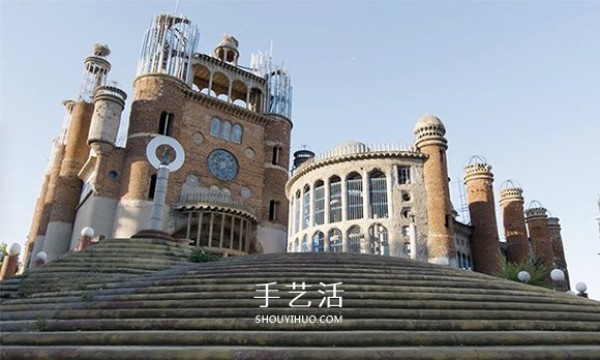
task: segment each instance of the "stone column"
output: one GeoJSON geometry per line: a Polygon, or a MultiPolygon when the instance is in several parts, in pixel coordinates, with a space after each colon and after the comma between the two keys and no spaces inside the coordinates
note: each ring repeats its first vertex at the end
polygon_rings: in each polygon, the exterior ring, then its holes
{"type": "Polygon", "coordinates": [[[552,245],[548,228],[548,221],[547,210],[541,206],[538,202],[534,201],[529,209],[525,211],[527,224],[534,254],[539,261],[549,268],[553,266],[554,259],[552,245]]]}
{"type": "Polygon", "coordinates": [[[500,193],[500,203],[503,219],[503,225],[505,234],[505,238],[508,244],[507,253],[507,261],[514,263],[522,263],[528,261],[530,252],[530,248],[528,239],[523,207],[524,199],[522,195],[523,190],[512,182],[509,181],[504,183],[500,193]]]}

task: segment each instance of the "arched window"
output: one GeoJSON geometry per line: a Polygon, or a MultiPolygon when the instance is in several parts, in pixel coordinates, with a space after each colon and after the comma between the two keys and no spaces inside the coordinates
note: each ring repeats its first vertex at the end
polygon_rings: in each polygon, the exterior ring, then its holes
{"type": "Polygon", "coordinates": [[[313,251],[314,252],[324,252],[324,235],[323,233],[319,231],[314,234],[312,239],[313,251]]]}
{"type": "Polygon", "coordinates": [[[303,215],[302,228],[305,229],[309,227],[310,227],[310,203],[311,193],[309,185],[306,185],[303,190],[304,193],[303,198],[303,215]]]}
{"type": "Polygon", "coordinates": [[[211,122],[210,135],[213,136],[217,137],[220,135],[221,123],[219,119],[217,118],[212,118],[211,122]]]}
{"type": "Polygon", "coordinates": [[[300,239],[296,238],[294,244],[294,252],[299,252],[299,240],[300,239]]]}
{"type": "Polygon", "coordinates": [[[329,231],[328,236],[329,241],[330,245],[330,252],[342,252],[342,234],[340,230],[335,228],[334,228],[329,231]]]}
{"type": "Polygon", "coordinates": [[[361,251],[361,242],[363,238],[360,227],[356,225],[353,226],[348,229],[348,251],[351,253],[360,253],[361,251]]]}
{"type": "Polygon", "coordinates": [[[329,181],[330,194],[328,200],[330,209],[329,218],[330,216],[329,223],[337,222],[342,220],[342,214],[341,210],[342,208],[341,179],[337,176],[332,176],[329,181]]]}
{"type": "Polygon", "coordinates": [[[231,134],[231,141],[239,144],[240,143],[242,142],[242,129],[240,125],[237,124],[233,126],[231,134]]]}
{"type": "Polygon", "coordinates": [[[295,197],[294,204],[294,233],[298,232],[300,228],[300,214],[301,210],[300,205],[301,207],[300,201],[301,193],[300,195],[300,190],[298,190],[295,197]]]}
{"type": "Polygon", "coordinates": [[[387,184],[386,177],[384,173],[378,170],[374,170],[369,173],[369,193],[371,212],[372,218],[388,218],[388,207],[387,188],[387,184]]]}
{"type": "Polygon", "coordinates": [[[369,229],[369,246],[372,253],[382,255],[389,256],[389,247],[388,232],[386,228],[381,224],[372,224],[369,229]]]}
{"type": "Polygon", "coordinates": [[[320,225],[324,224],[324,209],[325,205],[324,190],[324,181],[320,180],[315,183],[314,194],[314,221],[315,225],[320,225]]]}
{"type": "Polygon", "coordinates": [[[348,220],[359,219],[363,218],[363,202],[362,181],[362,177],[357,172],[351,172],[348,176],[346,180],[347,186],[347,214],[348,220]]]}
{"type": "Polygon", "coordinates": [[[305,234],[302,239],[301,251],[303,252],[307,252],[309,251],[308,242],[308,236],[305,234]]]}
{"type": "Polygon", "coordinates": [[[227,121],[223,121],[221,125],[221,132],[220,137],[226,140],[230,140],[231,136],[231,123],[227,121]]]}

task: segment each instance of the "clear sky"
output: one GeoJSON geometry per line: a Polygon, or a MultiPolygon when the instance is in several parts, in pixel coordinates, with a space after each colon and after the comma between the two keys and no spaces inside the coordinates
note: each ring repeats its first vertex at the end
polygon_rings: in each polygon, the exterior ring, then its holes
{"type": "MultiPolygon", "coordinates": [[[[449,166],[455,208],[461,208],[458,192],[463,166],[470,155],[483,155],[494,168],[496,200],[501,182],[512,178],[522,185],[526,202],[538,200],[561,220],[563,238],[573,286],[577,281],[586,281],[592,298],[600,299],[600,238],[597,220],[600,189],[600,47],[600,2],[488,1],[389,2],[307,1],[181,1],[178,10],[197,24],[201,33],[198,51],[210,54],[225,32],[232,34],[240,41],[240,63],[248,66],[251,52],[268,50],[272,40],[275,59],[285,62],[292,75],[294,89],[292,149],[306,145],[318,154],[344,141],[355,140],[371,143],[411,143],[413,126],[421,115],[433,114],[441,118],[447,129],[449,166]]],[[[110,80],[118,81],[129,94],[144,33],[153,15],[175,11],[176,1],[46,1],[0,0],[0,118],[1,122],[0,145],[0,243],[25,242],[53,139],[58,135],[64,113],[61,101],[76,98],[82,78],[84,58],[90,54],[94,42],[104,42],[112,48],[110,80]]]]}

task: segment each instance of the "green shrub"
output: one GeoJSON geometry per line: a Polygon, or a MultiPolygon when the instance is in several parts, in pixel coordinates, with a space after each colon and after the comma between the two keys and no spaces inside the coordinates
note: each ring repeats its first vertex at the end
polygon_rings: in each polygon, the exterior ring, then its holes
{"type": "Polygon", "coordinates": [[[553,285],[549,275],[551,269],[550,269],[538,261],[531,259],[526,261],[518,263],[508,262],[503,263],[498,276],[499,277],[519,282],[518,273],[522,271],[526,271],[530,274],[531,278],[526,284],[553,289],[553,285]]]}
{"type": "Polygon", "coordinates": [[[215,261],[219,260],[219,256],[213,253],[205,251],[206,250],[199,248],[195,248],[192,252],[189,258],[190,263],[191,262],[208,262],[215,261]]]}

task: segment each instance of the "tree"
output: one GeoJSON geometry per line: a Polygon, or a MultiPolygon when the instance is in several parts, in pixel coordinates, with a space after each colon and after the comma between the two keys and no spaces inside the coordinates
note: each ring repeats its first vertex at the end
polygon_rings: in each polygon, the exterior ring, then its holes
{"type": "Polygon", "coordinates": [[[0,266],[1,268],[4,258],[4,257],[7,253],[7,244],[5,243],[1,243],[0,246],[0,266]]]}

